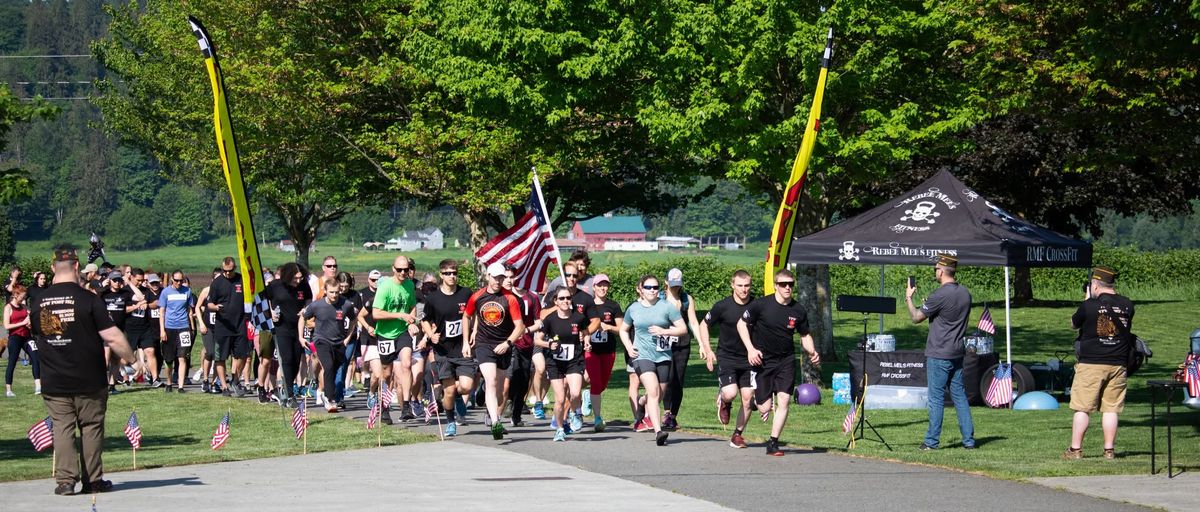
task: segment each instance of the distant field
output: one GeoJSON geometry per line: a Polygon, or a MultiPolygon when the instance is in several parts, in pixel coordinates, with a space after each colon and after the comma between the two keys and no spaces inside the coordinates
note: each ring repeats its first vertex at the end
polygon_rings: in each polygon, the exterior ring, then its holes
{"type": "MultiPolygon", "coordinates": [[[[183,247],[164,247],[147,250],[131,251],[105,250],[109,261],[160,270],[180,268],[189,273],[204,273],[218,265],[224,256],[236,256],[236,246],[233,238],[221,238],[202,245],[183,247]]],[[[472,257],[469,248],[458,248],[404,252],[367,250],[358,245],[321,243],[310,256],[310,263],[316,266],[325,255],[336,256],[342,269],[357,273],[364,273],[372,269],[385,269],[398,254],[406,254],[415,259],[419,270],[432,270],[441,259],[451,258],[465,260],[472,257]]],[[[750,244],[748,249],[739,251],[671,251],[639,253],[625,252],[600,252],[593,255],[594,264],[601,267],[611,265],[621,266],[635,264],[642,261],[653,262],[681,256],[711,255],[731,264],[758,265],[762,263],[766,249],[764,244],[750,244]]],[[[49,241],[19,241],[17,245],[17,259],[32,256],[48,256],[53,246],[49,241]]],[[[294,254],[281,251],[273,246],[260,246],[259,251],[264,265],[272,268],[295,259],[294,254]]],[[[79,247],[86,250],[86,241],[80,241],[79,247]]]]}

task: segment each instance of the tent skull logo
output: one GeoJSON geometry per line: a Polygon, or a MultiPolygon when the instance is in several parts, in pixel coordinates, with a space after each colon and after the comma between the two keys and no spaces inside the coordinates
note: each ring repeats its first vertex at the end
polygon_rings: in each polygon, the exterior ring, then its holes
{"type": "Polygon", "coordinates": [[[931,201],[919,201],[914,208],[909,210],[905,210],[905,215],[899,220],[904,221],[915,221],[917,222],[924,221],[931,225],[936,222],[936,218],[942,214],[933,211],[937,204],[931,201]]]}
{"type": "Polygon", "coordinates": [[[857,254],[861,251],[854,247],[855,243],[854,241],[844,241],[842,248],[838,251],[839,253],[838,259],[841,261],[847,261],[852,260],[857,261],[861,259],[857,254]]]}

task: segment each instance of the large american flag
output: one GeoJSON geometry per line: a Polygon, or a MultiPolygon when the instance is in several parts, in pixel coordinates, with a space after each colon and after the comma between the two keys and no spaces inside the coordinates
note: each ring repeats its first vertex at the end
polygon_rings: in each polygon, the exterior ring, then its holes
{"type": "Polygon", "coordinates": [[[1193,398],[1200,397],[1200,367],[1200,357],[1194,354],[1189,354],[1185,364],[1185,381],[1188,390],[1188,394],[1193,398]]]}
{"type": "Polygon", "coordinates": [[[230,436],[230,416],[228,411],[224,416],[215,432],[211,442],[211,447],[213,450],[217,450],[225,445],[230,436]]]}
{"type": "Polygon", "coordinates": [[[141,444],[142,434],[138,420],[136,415],[136,411],[132,411],[125,427],[124,433],[134,450],[139,449],[141,444]]]}
{"type": "Polygon", "coordinates": [[[1012,401],[1012,377],[1010,364],[1006,363],[997,366],[993,376],[993,379],[985,395],[985,402],[991,407],[995,408],[1002,407],[1008,404],[1012,401]]]}
{"type": "Polygon", "coordinates": [[[843,421],[842,426],[843,433],[850,433],[854,426],[856,420],[857,410],[857,403],[852,403],[843,421]]]}
{"type": "Polygon", "coordinates": [[[296,438],[300,439],[304,434],[308,425],[306,406],[306,400],[302,400],[294,411],[291,425],[296,434],[296,438]]]}
{"type": "Polygon", "coordinates": [[[516,268],[515,285],[520,288],[541,293],[545,287],[547,271],[550,265],[558,262],[560,258],[548,220],[546,209],[540,198],[540,187],[535,174],[533,184],[534,188],[526,204],[527,213],[515,222],[512,227],[498,235],[478,250],[475,255],[483,267],[498,262],[512,265],[516,268]]]}
{"type": "Polygon", "coordinates": [[[978,329],[989,334],[994,335],[995,333],[995,326],[989,308],[986,304],[977,326],[978,329]]]}
{"type": "Polygon", "coordinates": [[[53,445],[52,424],[51,418],[49,416],[37,422],[30,427],[27,432],[27,436],[33,445],[36,451],[40,452],[53,445]]]}

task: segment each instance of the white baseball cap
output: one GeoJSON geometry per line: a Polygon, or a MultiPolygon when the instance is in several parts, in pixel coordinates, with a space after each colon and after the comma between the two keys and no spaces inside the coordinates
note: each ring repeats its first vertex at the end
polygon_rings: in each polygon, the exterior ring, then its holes
{"type": "Polygon", "coordinates": [[[489,275],[495,277],[501,277],[506,275],[506,269],[504,264],[499,262],[494,262],[487,267],[486,272],[489,275]]]}
{"type": "Polygon", "coordinates": [[[682,281],[683,275],[681,270],[677,268],[673,268],[668,271],[667,276],[667,282],[669,287],[682,286],[682,281]]]}
{"type": "Polygon", "coordinates": [[[378,279],[382,277],[382,273],[378,270],[371,270],[368,275],[369,280],[370,279],[378,279]]]}

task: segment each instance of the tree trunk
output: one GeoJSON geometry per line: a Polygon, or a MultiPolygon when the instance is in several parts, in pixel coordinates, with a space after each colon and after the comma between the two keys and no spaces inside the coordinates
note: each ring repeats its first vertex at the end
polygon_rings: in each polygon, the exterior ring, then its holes
{"type": "Polygon", "coordinates": [[[1031,281],[1031,271],[1029,267],[1016,267],[1014,270],[1014,276],[1013,303],[1017,305],[1028,305],[1032,303],[1034,299],[1031,281]]]}
{"type": "MultiPolygon", "coordinates": [[[[796,300],[804,305],[809,319],[809,325],[816,349],[823,359],[835,360],[833,347],[831,307],[829,297],[829,274],[827,265],[799,265],[796,270],[797,285],[796,290],[796,300]]],[[[803,381],[821,386],[821,377],[819,368],[807,363],[802,364],[803,381]]],[[[801,359],[807,360],[807,356],[801,355],[801,359]]]]}
{"type": "MultiPolygon", "coordinates": [[[[488,241],[488,236],[485,222],[483,216],[462,210],[461,214],[467,225],[470,240],[469,241],[472,255],[488,241]]],[[[477,281],[476,288],[483,286],[483,278],[485,270],[480,264],[478,259],[474,259],[477,281]]]]}

